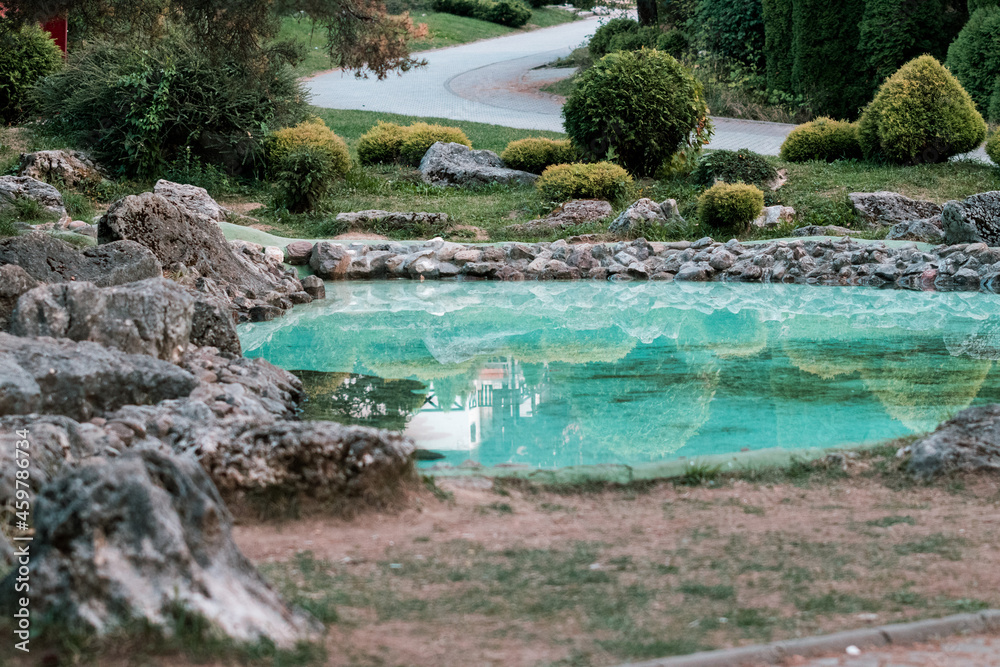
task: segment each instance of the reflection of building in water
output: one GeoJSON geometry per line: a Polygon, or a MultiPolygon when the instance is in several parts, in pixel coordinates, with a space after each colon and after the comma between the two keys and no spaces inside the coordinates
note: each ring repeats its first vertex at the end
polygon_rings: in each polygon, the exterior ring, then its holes
{"type": "Polygon", "coordinates": [[[475,452],[487,440],[505,441],[512,430],[534,415],[541,398],[537,383],[527,384],[520,362],[508,357],[502,361],[488,361],[476,374],[469,385],[454,391],[449,387],[442,387],[442,381],[431,381],[424,404],[414,415],[407,426],[405,433],[419,443],[422,448],[440,452],[459,451],[475,452]]]}

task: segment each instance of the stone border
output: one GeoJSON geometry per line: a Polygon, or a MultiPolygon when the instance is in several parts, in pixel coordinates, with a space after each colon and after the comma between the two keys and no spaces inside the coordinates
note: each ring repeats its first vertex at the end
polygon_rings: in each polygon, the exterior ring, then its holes
{"type": "Polygon", "coordinates": [[[688,655],[620,665],[617,667],[735,667],[743,665],[776,664],[793,656],[816,657],[832,653],[844,653],[849,646],[855,646],[861,649],[910,644],[942,638],[961,633],[1000,632],[1000,610],[994,609],[977,613],[961,614],[935,619],[847,631],[828,635],[781,641],[768,644],[697,653],[688,655]]]}

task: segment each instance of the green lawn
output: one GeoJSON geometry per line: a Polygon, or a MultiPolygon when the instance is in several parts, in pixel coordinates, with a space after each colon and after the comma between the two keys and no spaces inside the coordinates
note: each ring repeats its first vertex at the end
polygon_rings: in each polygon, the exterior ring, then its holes
{"type": "MultiPolygon", "coordinates": [[[[527,25],[519,29],[512,28],[480,20],[432,11],[417,11],[410,14],[415,24],[425,23],[430,31],[427,38],[412,41],[409,46],[413,52],[439,48],[551,26],[576,20],[577,16],[571,12],[549,7],[532,10],[532,17],[527,25]]],[[[294,71],[300,76],[308,76],[332,68],[325,49],[326,40],[324,31],[302,15],[302,17],[288,16],[283,19],[279,39],[296,41],[304,45],[307,55],[294,71]]]]}

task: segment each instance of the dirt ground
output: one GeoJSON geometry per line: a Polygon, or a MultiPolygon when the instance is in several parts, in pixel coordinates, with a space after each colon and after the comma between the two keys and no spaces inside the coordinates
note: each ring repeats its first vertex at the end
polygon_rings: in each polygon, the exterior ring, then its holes
{"type": "Polygon", "coordinates": [[[997,479],[971,478],[930,486],[884,483],[865,471],[846,476],[771,484],[735,480],[713,488],[661,484],[651,488],[560,493],[521,486],[493,488],[485,479],[438,481],[444,500],[426,493],[414,499],[413,506],[397,513],[366,514],[349,521],[327,518],[238,527],[235,536],[241,548],[292,599],[330,621],[326,664],[435,666],[504,665],[602,665],[782,639],[1000,606],[1000,517],[997,479]]]}

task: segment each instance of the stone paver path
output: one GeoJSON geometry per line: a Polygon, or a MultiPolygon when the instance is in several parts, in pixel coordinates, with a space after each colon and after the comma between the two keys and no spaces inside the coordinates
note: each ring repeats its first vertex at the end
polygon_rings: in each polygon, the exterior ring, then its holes
{"type": "Polygon", "coordinates": [[[993,636],[979,636],[977,637],[957,637],[938,642],[908,646],[866,650],[859,656],[844,655],[836,657],[815,658],[789,661],[785,665],[797,667],[1000,667],[1000,638],[993,636]]]}

